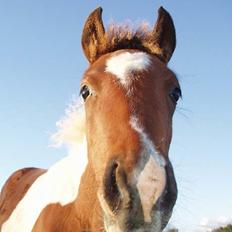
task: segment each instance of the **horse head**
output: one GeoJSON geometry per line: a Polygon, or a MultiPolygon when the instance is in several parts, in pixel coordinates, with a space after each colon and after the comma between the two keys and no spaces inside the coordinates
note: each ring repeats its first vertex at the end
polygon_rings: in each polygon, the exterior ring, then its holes
{"type": "Polygon", "coordinates": [[[90,64],[82,79],[80,92],[84,101],[86,117],[86,134],[89,164],[93,170],[97,187],[97,197],[103,213],[103,219],[105,230],[110,232],[123,231],[161,231],[167,223],[171,215],[177,196],[177,188],[172,166],[168,156],[172,133],[172,119],[181,91],[178,81],[174,74],[167,66],[176,44],[175,28],[171,17],[168,12],[161,7],[158,12],[158,19],[152,31],[141,27],[136,32],[125,27],[112,26],[106,32],[101,18],[102,9],[98,8],[90,14],[85,24],[82,36],[82,44],[84,53],[90,64]]]}

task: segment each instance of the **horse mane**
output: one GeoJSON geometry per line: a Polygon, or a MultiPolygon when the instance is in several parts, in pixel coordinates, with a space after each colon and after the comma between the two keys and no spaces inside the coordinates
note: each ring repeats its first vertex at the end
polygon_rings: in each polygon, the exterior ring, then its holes
{"type": "Polygon", "coordinates": [[[78,149],[79,151],[79,147],[84,143],[85,135],[85,111],[84,106],[82,102],[79,97],[75,97],[69,105],[65,111],[65,116],[63,116],[60,120],[56,122],[57,132],[53,134],[52,134],[51,138],[53,147],[60,147],[64,145],[68,148],[69,152],[69,154],[75,154],[78,149]]]}
{"type": "Polygon", "coordinates": [[[107,53],[123,49],[137,49],[144,52],[151,53],[151,50],[146,46],[151,38],[152,32],[152,30],[150,26],[147,22],[142,22],[136,27],[128,23],[119,24],[113,23],[110,24],[105,34],[105,42],[104,53],[107,53]]]}

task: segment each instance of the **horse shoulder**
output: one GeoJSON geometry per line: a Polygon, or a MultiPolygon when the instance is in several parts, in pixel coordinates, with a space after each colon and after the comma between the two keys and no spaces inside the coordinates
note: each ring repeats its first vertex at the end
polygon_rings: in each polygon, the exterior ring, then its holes
{"type": "Polygon", "coordinates": [[[0,228],[1,230],[1,225],[8,219],[13,211],[16,207],[20,200],[21,200],[35,180],[41,175],[46,172],[46,170],[37,168],[24,168],[14,172],[8,179],[4,185],[1,191],[0,198],[0,228]]]}

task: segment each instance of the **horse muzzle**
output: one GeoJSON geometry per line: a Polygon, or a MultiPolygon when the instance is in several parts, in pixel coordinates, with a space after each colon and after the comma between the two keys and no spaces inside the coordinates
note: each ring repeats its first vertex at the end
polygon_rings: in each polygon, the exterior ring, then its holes
{"type": "Polygon", "coordinates": [[[151,231],[160,232],[166,225],[172,213],[172,210],[177,197],[177,188],[172,166],[169,160],[166,165],[162,168],[155,165],[152,160],[149,159],[143,169],[138,175],[138,169],[132,173],[127,173],[125,169],[121,163],[115,160],[109,162],[104,174],[102,187],[98,194],[100,203],[104,214],[104,222],[106,231],[119,231],[123,232],[130,231],[136,232],[137,230],[141,231],[151,231]]]}

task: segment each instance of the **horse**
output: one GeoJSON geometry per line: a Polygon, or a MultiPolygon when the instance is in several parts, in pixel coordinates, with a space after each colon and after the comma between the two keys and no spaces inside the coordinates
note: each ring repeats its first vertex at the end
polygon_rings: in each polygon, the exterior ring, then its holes
{"type": "Polygon", "coordinates": [[[168,68],[168,63],[175,49],[176,43],[176,36],[174,24],[171,16],[163,7],[159,7],[157,20],[153,29],[142,25],[135,29],[128,26],[113,24],[105,31],[102,19],[102,8],[98,7],[90,14],[85,23],[82,36],[82,47],[89,64],[81,82],[80,96],[82,100],[82,105],[74,103],[63,118],[58,124],[58,131],[53,138],[60,144],[65,143],[69,148],[69,155],[60,160],[47,170],[38,168],[24,168],[13,173],[6,182],[1,192],[0,201],[0,228],[2,232],[54,232],[98,232],[102,231],[111,232],[159,232],[163,230],[171,217],[177,197],[177,186],[172,165],[169,158],[169,148],[172,136],[172,119],[178,100],[181,96],[181,91],[179,83],[173,71],[168,68]]]}

